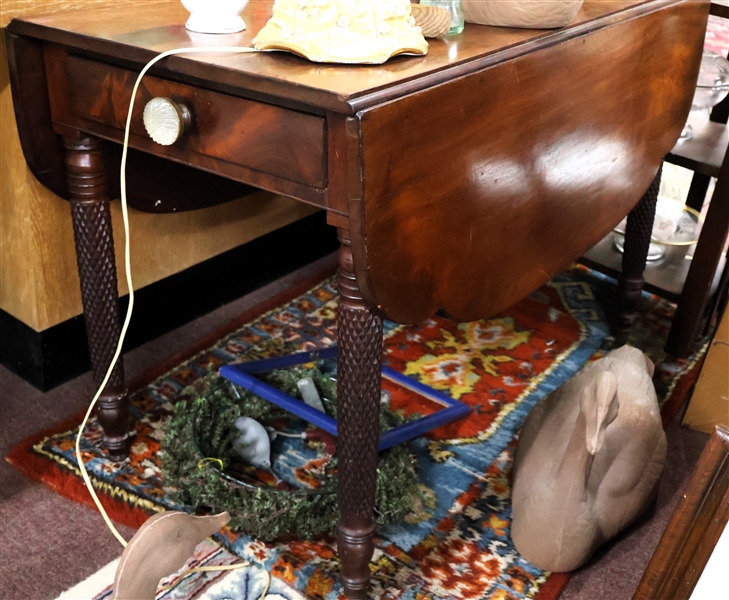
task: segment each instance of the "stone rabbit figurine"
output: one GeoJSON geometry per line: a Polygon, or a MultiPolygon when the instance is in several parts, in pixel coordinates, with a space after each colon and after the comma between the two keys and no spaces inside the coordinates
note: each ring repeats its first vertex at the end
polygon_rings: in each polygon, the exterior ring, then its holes
{"type": "Polygon", "coordinates": [[[520,436],[514,464],[512,537],[517,549],[528,561],[545,570],[559,572],[570,571],[584,564],[599,546],[613,537],[637,518],[654,500],[666,457],[666,441],[652,378],[654,365],[642,352],[626,345],[587,366],[536,405],[529,414],[520,436]]]}
{"type": "Polygon", "coordinates": [[[175,511],[168,511],[150,517],[137,532],[125,548],[116,571],[113,596],[113,600],[154,600],[160,580],[180,569],[192,555],[196,546],[228,523],[230,515],[226,512],[216,515],[198,517],[175,511]]]}

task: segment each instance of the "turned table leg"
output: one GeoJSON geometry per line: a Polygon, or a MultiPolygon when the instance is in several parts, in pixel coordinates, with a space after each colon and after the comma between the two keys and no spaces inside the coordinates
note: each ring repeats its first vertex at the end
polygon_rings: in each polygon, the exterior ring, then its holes
{"type": "MultiPolygon", "coordinates": [[[[65,139],[67,177],[71,204],[78,269],[80,280],[85,322],[94,376],[97,385],[102,382],[116,349],[120,335],[120,322],[117,279],[112,228],[106,178],[101,155],[101,141],[91,136],[65,139]]],[[[97,404],[97,415],[104,432],[104,443],[112,459],[123,459],[127,454],[126,438],[129,410],[127,393],[125,389],[123,364],[121,356],[97,404]]]]}
{"type": "Polygon", "coordinates": [[[346,595],[353,599],[366,598],[370,576],[369,564],[374,551],[374,508],[378,460],[379,420],[383,331],[382,320],[368,309],[363,300],[354,273],[349,235],[347,229],[338,229],[340,243],[338,281],[340,298],[338,320],[338,463],[339,482],[338,494],[341,517],[338,527],[338,550],[342,565],[342,579],[346,595]]]}
{"type": "Polygon", "coordinates": [[[622,270],[619,280],[618,303],[618,315],[615,333],[616,346],[620,346],[626,343],[631,329],[637,317],[644,281],[643,273],[645,269],[655,215],[656,204],[660,185],[662,168],[660,168],[649,188],[639,202],[631,211],[628,216],[624,244],[624,252],[622,262],[622,270]]]}

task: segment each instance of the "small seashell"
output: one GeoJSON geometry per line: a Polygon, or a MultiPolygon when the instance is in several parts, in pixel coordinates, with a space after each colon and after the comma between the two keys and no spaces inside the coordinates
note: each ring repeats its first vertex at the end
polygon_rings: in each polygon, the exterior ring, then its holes
{"type": "Polygon", "coordinates": [[[412,4],[412,15],[416,23],[422,30],[424,37],[429,38],[435,38],[443,36],[450,30],[451,18],[449,11],[441,7],[412,4]]]}
{"type": "Polygon", "coordinates": [[[162,97],[157,97],[149,101],[145,107],[143,113],[143,121],[148,134],[157,143],[163,145],[172,145],[180,136],[184,127],[182,119],[179,111],[170,99],[162,97]]]}

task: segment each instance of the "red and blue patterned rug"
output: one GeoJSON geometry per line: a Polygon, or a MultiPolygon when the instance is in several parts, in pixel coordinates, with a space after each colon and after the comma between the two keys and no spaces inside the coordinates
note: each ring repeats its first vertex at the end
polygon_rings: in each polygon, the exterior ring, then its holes
{"type": "MultiPolygon", "coordinates": [[[[546,573],[521,558],[510,539],[510,471],[518,430],[532,406],[588,362],[602,356],[601,345],[609,330],[607,316],[613,309],[615,282],[580,267],[573,267],[504,313],[488,320],[461,324],[435,317],[413,327],[385,323],[385,362],[391,367],[469,404],[473,414],[409,443],[418,468],[424,502],[401,522],[379,530],[372,568],[372,598],[413,600],[437,597],[442,600],[556,598],[569,576],[546,573]]],[[[130,459],[120,464],[108,461],[100,448],[101,428],[94,420],[83,436],[83,452],[89,473],[111,515],[117,521],[136,527],[157,510],[184,509],[169,498],[160,470],[158,453],[166,419],[182,390],[228,362],[259,358],[275,339],[298,351],[325,347],[335,342],[336,293],[331,278],[279,306],[267,310],[236,330],[208,343],[208,347],[138,387],[131,397],[135,424],[130,459]]],[[[336,599],[342,597],[334,538],[325,536],[314,541],[287,539],[265,544],[242,533],[226,530],[200,548],[191,564],[230,564],[242,557],[268,570],[276,580],[270,597],[336,599]]],[[[702,348],[687,360],[669,360],[662,351],[674,306],[645,294],[641,315],[630,342],[648,353],[658,365],[655,381],[666,422],[676,415],[697,375],[702,348]]],[[[7,459],[29,476],[78,501],[89,502],[73,453],[78,418],[25,441],[7,459]]],[[[256,598],[266,577],[254,567],[228,573],[202,573],[191,576],[157,598],[256,598]]],[[[411,398],[389,389],[391,407],[404,412],[418,411],[411,398]]],[[[96,597],[110,598],[108,589],[96,597]]]]}
{"type": "Polygon", "coordinates": [[[707,26],[707,30],[705,38],[705,47],[718,53],[726,57],[729,50],[729,20],[711,15],[707,26]]]}

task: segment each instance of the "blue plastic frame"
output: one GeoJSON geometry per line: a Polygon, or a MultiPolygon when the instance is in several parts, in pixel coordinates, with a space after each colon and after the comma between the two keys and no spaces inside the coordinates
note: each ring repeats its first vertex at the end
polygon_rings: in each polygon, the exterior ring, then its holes
{"type": "MultiPolygon", "coordinates": [[[[292,354],[286,356],[224,366],[220,370],[221,376],[317,426],[336,437],[337,433],[337,420],[307,405],[303,402],[259,380],[253,374],[284,368],[315,361],[335,358],[337,354],[337,347],[333,346],[319,351],[292,354]]],[[[433,401],[445,407],[441,410],[413,421],[395,427],[381,434],[378,447],[380,451],[419,436],[431,430],[459,419],[469,414],[471,410],[469,406],[387,367],[382,367],[382,377],[433,401]]]]}

